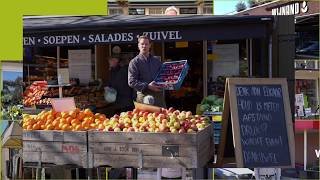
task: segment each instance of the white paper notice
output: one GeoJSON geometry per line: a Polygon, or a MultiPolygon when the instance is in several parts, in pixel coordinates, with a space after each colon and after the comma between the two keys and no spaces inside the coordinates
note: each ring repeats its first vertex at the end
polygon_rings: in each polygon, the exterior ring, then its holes
{"type": "Polygon", "coordinates": [[[304,97],[302,93],[300,94],[295,94],[295,102],[296,106],[304,106],[304,97]]]}
{"type": "Polygon", "coordinates": [[[91,50],[89,49],[86,49],[82,50],[68,50],[69,67],[70,77],[71,78],[77,78],[79,79],[81,84],[87,84],[90,82],[92,73],[91,56],[91,50]]]}
{"type": "Polygon", "coordinates": [[[215,56],[215,60],[212,63],[213,67],[212,72],[213,70],[212,75],[213,79],[215,79],[219,76],[226,76],[239,75],[239,45],[237,44],[220,44],[218,45],[213,45],[212,48],[212,52],[215,56]]]}

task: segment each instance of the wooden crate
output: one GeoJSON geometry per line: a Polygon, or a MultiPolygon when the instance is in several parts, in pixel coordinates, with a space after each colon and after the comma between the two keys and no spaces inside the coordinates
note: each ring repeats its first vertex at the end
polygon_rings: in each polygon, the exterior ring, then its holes
{"type": "Polygon", "coordinates": [[[38,131],[27,131],[23,130],[23,161],[26,163],[38,163],[45,164],[64,165],[68,165],[82,167],[87,167],[87,132],[51,131],[40,130],[38,131]]]}
{"type": "Polygon", "coordinates": [[[123,167],[136,167],[145,168],[168,167],[175,168],[179,167],[192,168],[197,168],[204,167],[212,157],[214,152],[212,125],[210,125],[198,133],[192,133],[176,134],[170,133],[128,132],[114,132],[92,131],[88,131],[89,153],[88,151],[89,167],[97,167],[106,165],[118,168],[123,167]]]}

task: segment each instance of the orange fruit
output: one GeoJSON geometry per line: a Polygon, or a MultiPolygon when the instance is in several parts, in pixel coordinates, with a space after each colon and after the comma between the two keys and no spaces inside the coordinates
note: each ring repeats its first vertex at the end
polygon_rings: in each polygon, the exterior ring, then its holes
{"type": "Polygon", "coordinates": [[[84,114],[88,117],[92,117],[93,115],[93,114],[91,110],[87,108],[87,109],[84,110],[84,114]]]}
{"type": "Polygon", "coordinates": [[[69,125],[65,124],[63,124],[61,128],[61,129],[65,131],[69,130],[69,125]]]}
{"type": "Polygon", "coordinates": [[[64,118],[61,118],[60,121],[60,123],[66,124],[67,122],[68,121],[64,118]]]}
{"type": "Polygon", "coordinates": [[[49,123],[46,127],[47,130],[53,130],[54,128],[54,126],[50,124],[49,123]]]}
{"type": "Polygon", "coordinates": [[[88,121],[84,121],[81,123],[82,127],[89,126],[89,122],[88,121]]]}
{"type": "Polygon", "coordinates": [[[58,125],[59,125],[60,122],[58,120],[54,120],[52,123],[52,125],[56,127],[58,125]]]}
{"type": "Polygon", "coordinates": [[[49,115],[45,118],[48,120],[53,120],[54,118],[54,116],[53,115],[49,115]]]}
{"type": "Polygon", "coordinates": [[[35,124],[32,126],[32,130],[39,130],[41,128],[39,124],[35,124]]]}
{"type": "Polygon", "coordinates": [[[94,122],[98,124],[100,124],[102,121],[99,119],[95,119],[94,122]]]}
{"type": "Polygon", "coordinates": [[[95,123],[91,123],[89,127],[95,129],[97,126],[95,123]]]}
{"type": "Polygon", "coordinates": [[[67,123],[70,124],[72,123],[70,122],[74,119],[71,117],[67,117],[66,120],[67,123]]]}
{"type": "Polygon", "coordinates": [[[32,125],[28,125],[27,128],[27,130],[32,130],[33,128],[33,126],[32,125]]]}
{"type": "Polygon", "coordinates": [[[61,112],[57,112],[55,116],[58,117],[62,117],[61,112]]]}
{"type": "Polygon", "coordinates": [[[78,124],[75,128],[76,131],[80,131],[84,128],[81,127],[83,126],[79,124],[79,126],[78,124]]]}
{"type": "Polygon", "coordinates": [[[22,125],[23,129],[27,129],[27,124],[25,123],[23,123],[23,127],[22,125]]]}
{"type": "Polygon", "coordinates": [[[100,113],[96,113],[94,116],[96,119],[100,117],[98,116],[102,115],[100,113]]]}
{"type": "Polygon", "coordinates": [[[70,117],[75,118],[76,118],[77,114],[75,111],[70,111],[69,114],[70,117]]]}
{"type": "Polygon", "coordinates": [[[102,124],[99,124],[98,127],[98,129],[102,130],[103,129],[106,127],[102,124]]]}
{"type": "Polygon", "coordinates": [[[74,125],[72,124],[79,124],[80,123],[78,119],[72,119],[70,123],[70,124],[74,125]]]}
{"type": "Polygon", "coordinates": [[[105,120],[106,118],[107,117],[103,114],[102,113],[99,117],[100,120],[105,120]]]}
{"type": "Polygon", "coordinates": [[[61,115],[62,118],[66,118],[70,115],[68,113],[64,112],[62,112],[61,115]]]}
{"type": "Polygon", "coordinates": [[[84,112],[79,112],[78,117],[79,120],[81,120],[85,118],[85,116],[84,112]]]}

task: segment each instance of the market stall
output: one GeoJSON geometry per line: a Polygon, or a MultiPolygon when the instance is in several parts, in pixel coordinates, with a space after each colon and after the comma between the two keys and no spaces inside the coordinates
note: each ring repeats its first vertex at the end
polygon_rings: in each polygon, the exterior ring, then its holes
{"type": "MultiPolygon", "coordinates": [[[[40,18],[32,17],[24,19],[24,81],[31,85],[36,80],[47,81],[47,86],[43,98],[51,94],[50,98],[58,98],[60,88],[60,97],[70,96],[75,97],[78,110],[77,115],[85,109],[90,108],[94,115],[105,114],[103,108],[109,105],[103,101],[103,89],[109,77],[108,73],[107,57],[117,55],[129,61],[136,53],[135,47],[138,35],[147,35],[153,42],[153,54],[159,57],[163,61],[187,60],[190,68],[186,77],[180,88],[175,91],[167,90],[167,100],[171,106],[180,110],[178,114],[184,112],[195,114],[197,104],[205,105],[201,100],[209,95],[214,95],[220,102],[209,102],[214,107],[202,108],[202,113],[193,116],[197,118],[208,110],[210,118],[216,115],[215,120],[221,120],[221,104],[224,92],[224,81],[226,77],[285,77],[289,79],[289,87],[292,86],[293,73],[291,71],[293,67],[286,65],[287,71],[279,71],[281,64],[287,64],[293,58],[288,47],[281,43],[280,33],[290,35],[291,31],[282,27],[294,22],[289,17],[255,16],[253,17],[197,16],[158,17],[148,16],[94,16],[90,17],[54,17],[40,18]],[[63,85],[69,85],[68,87],[56,88],[63,85]],[[37,66],[42,62],[44,67],[37,66]],[[121,53],[121,49],[126,51],[121,53]]],[[[132,161],[129,167],[167,167],[169,162],[170,167],[205,167],[209,163],[213,163],[212,157],[214,149],[211,138],[213,134],[210,122],[203,130],[179,135],[174,132],[167,134],[155,132],[155,136],[163,137],[161,143],[151,138],[149,142],[158,142],[162,151],[155,154],[148,154],[148,152],[139,152],[138,144],[149,135],[130,132],[108,132],[116,130],[101,121],[95,119],[82,124],[82,128],[72,127],[60,127],[56,124],[52,127],[37,125],[33,127],[37,121],[31,120],[33,126],[25,125],[25,129],[42,132],[53,130],[83,130],[88,134],[89,148],[92,152],[87,152],[88,159],[82,167],[92,167],[109,165],[113,162],[118,162],[120,154],[111,150],[114,154],[109,158],[114,160],[110,163],[100,157],[104,149],[95,149],[96,145],[90,145],[90,140],[94,143],[103,144],[108,138],[123,137],[118,143],[127,144],[131,141],[135,143],[124,147],[112,146],[121,149],[131,149],[132,161]],[[164,164],[156,164],[150,159],[144,160],[149,155],[155,159],[162,158],[164,164]],[[102,135],[97,135],[88,129],[107,129],[102,135]],[[170,147],[166,150],[166,144],[174,144],[179,147],[170,147]],[[181,160],[164,160],[171,156],[181,160]],[[174,151],[179,151],[178,156],[175,157],[174,151]],[[192,158],[182,160],[184,156],[192,158]],[[202,159],[198,159],[200,152],[202,159]]],[[[34,113],[46,124],[48,117],[44,118],[40,114],[34,113]]],[[[121,164],[112,164],[116,167],[125,165],[121,164]]],[[[104,144],[106,149],[110,148],[108,144],[104,144]]],[[[68,126],[72,126],[71,118],[68,126]]],[[[35,109],[36,102],[31,106],[35,109]]],[[[52,111],[50,107],[46,112],[52,111]]],[[[93,116],[86,110],[90,117],[93,116]]],[[[130,129],[134,131],[140,130],[130,129]]]]}

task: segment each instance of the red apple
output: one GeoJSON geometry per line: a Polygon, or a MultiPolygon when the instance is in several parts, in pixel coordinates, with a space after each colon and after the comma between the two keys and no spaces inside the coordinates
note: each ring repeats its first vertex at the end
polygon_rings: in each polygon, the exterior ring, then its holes
{"type": "Polygon", "coordinates": [[[117,119],[119,119],[119,115],[115,114],[113,117],[117,119]]]}
{"type": "Polygon", "coordinates": [[[190,127],[192,130],[197,131],[198,129],[196,125],[197,124],[192,124],[190,127]]]}
{"type": "Polygon", "coordinates": [[[194,133],[196,132],[192,129],[188,129],[187,132],[188,133],[194,133]]]}
{"type": "Polygon", "coordinates": [[[118,126],[118,128],[123,129],[125,128],[125,124],[124,123],[120,123],[116,126],[118,126]]]}
{"type": "Polygon", "coordinates": [[[178,130],[174,128],[173,127],[170,131],[172,132],[170,133],[178,133],[178,130]]]}
{"type": "Polygon", "coordinates": [[[181,133],[185,133],[186,132],[184,128],[181,128],[181,130],[180,128],[178,132],[181,133]]]}
{"type": "Polygon", "coordinates": [[[163,124],[167,124],[168,120],[167,122],[167,119],[162,119],[161,122],[163,124]]]}
{"type": "Polygon", "coordinates": [[[133,109],[133,113],[135,114],[139,114],[140,111],[137,109],[133,109]]]}
{"type": "Polygon", "coordinates": [[[168,109],[169,113],[172,113],[176,110],[172,107],[171,107],[168,109]]]}

